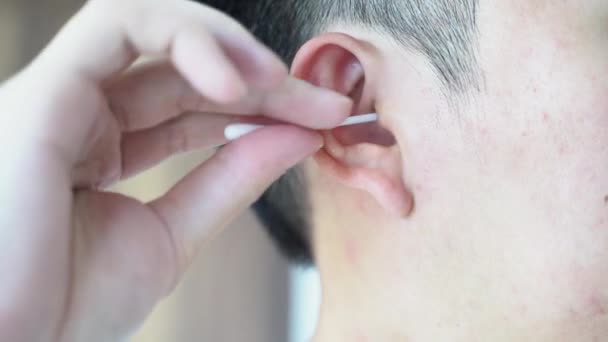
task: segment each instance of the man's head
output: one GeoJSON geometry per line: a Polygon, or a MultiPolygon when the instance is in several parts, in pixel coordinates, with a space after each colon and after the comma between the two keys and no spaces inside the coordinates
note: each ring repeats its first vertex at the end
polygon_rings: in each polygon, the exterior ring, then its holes
{"type": "MultiPolygon", "coordinates": [[[[475,52],[476,14],[477,0],[403,1],[399,2],[387,0],[354,0],[344,1],[322,0],[290,0],[280,1],[272,0],[250,1],[235,0],[229,1],[213,0],[204,2],[232,15],[253,31],[255,35],[279,54],[288,64],[292,64],[297,53],[305,43],[331,26],[338,24],[360,26],[379,31],[402,46],[414,49],[427,57],[447,89],[460,93],[470,87],[477,87],[479,82],[475,52]]],[[[314,258],[310,241],[310,207],[306,184],[306,178],[297,168],[289,173],[275,184],[253,207],[283,252],[293,261],[305,264],[312,263],[314,258]]]]}
{"type": "Polygon", "coordinates": [[[218,6],[239,18],[290,63],[294,76],[351,96],[356,105],[353,114],[379,112],[380,124],[324,131],[326,147],[313,158],[270,190],[258,204],[259,212],[289,254],[303,260],[312,255],[323,277],[324,303],[319,336],[333,340],[351,340],[366,335],[372,340],[440,341],[597,341],[608,338],[608,77],[608,49],[606,21],[608,5],[600,0],[561,2],[544,0],[370,1],[250,1],[216,1],[218,6]]]}

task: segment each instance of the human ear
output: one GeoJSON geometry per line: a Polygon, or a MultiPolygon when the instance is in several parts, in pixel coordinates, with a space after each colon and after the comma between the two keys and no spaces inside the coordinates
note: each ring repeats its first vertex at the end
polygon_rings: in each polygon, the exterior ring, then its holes
{"type": "MultiPolygon", "coordinates": [[[[403,180],[403,166],[402,153],[392,131],[382,126],[382,113],[378,113],[380,117],[380,122],[339,128],[324,132],[325,147],[316,154],[315,159],[321,171],[332,176],[345,186],[366,192],[388,213],[402,217],[410,215],[413,207],[413,197],[403,180]]],[[[376,112],[375,99],[379,80],[375,79],[376,72],[380,59],[373,47],[349,35],[337,33],[328,33],[313,38],[300,49],[292,65],[292,74],[317,86],[328,88],[351,97],[354,103],[353,115],[376,112]]]]}

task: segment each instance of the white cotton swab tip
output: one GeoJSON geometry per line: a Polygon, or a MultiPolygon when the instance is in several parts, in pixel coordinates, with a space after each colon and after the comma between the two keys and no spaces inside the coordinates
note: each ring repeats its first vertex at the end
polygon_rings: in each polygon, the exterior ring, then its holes
{"type": "Polygon", "coordinates": [[[243,136],[251,133],[255,131],[264,127],[263,125],[245,124],[231,124],[226,127],[224,132],[225,136],[228,141],[233,141],[243,136]]]}
{"type": "MultiPolygon", "coordinates": [[[[251,133],[267,126],[262,125],[249,124],[231,124],[226,127],[224,133],[225,136],[228,141],[233,141],[238,139],[241,137],[251,133]]],[[[355,125],[376,122],[378,121],[378,115],[375,113],[368,114],[360,115],[350,117],[337,127],[342,127],[355,125]]]]}

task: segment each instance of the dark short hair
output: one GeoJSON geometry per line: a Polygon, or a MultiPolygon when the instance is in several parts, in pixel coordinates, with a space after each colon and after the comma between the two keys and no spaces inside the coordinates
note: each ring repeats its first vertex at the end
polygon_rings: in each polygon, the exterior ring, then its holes
{"type": "MultiPolygon", "coordinates": [[[[478,0],[199,0],[232,15],[290,64],[298,50],[305,42],[332,24],[339,23],[359,25],[385,34],[406,48],[419,52],[428,59],[446,89],[452,92],[460,92],[476,86],[478,81],[475,43],[478,0]]],[[[255,211],[283,253],[291,259],[302,264],[311,264],[314,259],[311,243],[311,218],[305,177],[299,168],[290,171],[273,185],[254,206],[255,211]]]]}

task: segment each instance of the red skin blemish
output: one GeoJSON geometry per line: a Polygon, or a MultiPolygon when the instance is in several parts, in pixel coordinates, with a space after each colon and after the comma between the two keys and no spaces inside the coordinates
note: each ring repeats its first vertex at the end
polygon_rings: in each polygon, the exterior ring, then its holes
{"type": "Polygon", "coordinates": [[[488,135],[488,129],[484,127],[485,128],[481,128],[481,132],[480,130],[481,135],[486,136],[488,135]]]}
{"type": "Polygon", "coordinates": [[[543,112],[542,117],[543,117],[543,121],[546,122],[548,122],[550,118],[550,116],[548,112],[543,112]]]}
{"type": "Polygon", "coordinates": [[[358,337],[357,335],[356,341],[359,342],[367,342],[367,338],[365,336],[361,335],[359,335],[358,337]]]}
{"type": "Polygon", "coordinates": [[[359,332],[359,333],[356,334],[354,338],[354,342],[367,342],[368,340],[368,339],[364,334],[359,332]]]}
{"type": "Polygon", "coordinates": [[[598,297],[594,296],[590,299],[589,305],[590,303],[590,312],[592,316],[605,316],[607,312],[606,309],[601,301],[598,297]]]}
{"type": "Polygon", "coordinates": [[[566,50],[570,50],[572,45],[572,44],[569,40],[562,38],[557,40],[557,46],[561,49],[566,50]]]}

